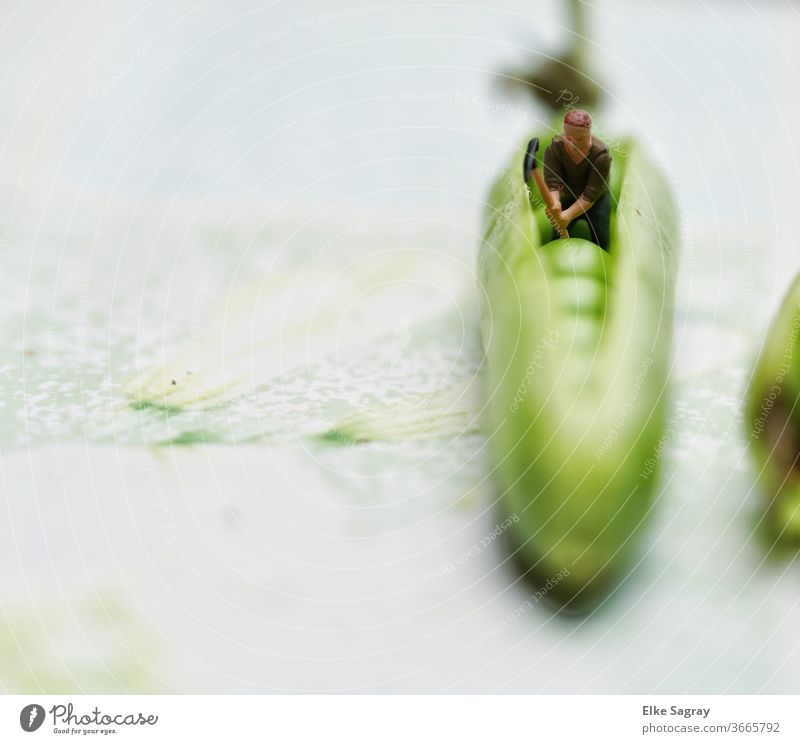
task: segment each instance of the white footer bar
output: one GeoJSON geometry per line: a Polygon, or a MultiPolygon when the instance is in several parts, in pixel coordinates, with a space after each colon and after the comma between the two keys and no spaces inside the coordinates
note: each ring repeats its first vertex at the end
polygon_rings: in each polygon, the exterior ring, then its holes
{"type": "Polygon", "coordinates": [[[195,696],[99,695],[74,696],[10,695],[0,698],[0,738],[2,742],[61,740],[168,742],[248,742],[380,744],[434,743],[485,744],[525,742],[555,744],[610,742],[800,742],[800,698],[793,696],[512,696],[282,695],[195,696]]]}

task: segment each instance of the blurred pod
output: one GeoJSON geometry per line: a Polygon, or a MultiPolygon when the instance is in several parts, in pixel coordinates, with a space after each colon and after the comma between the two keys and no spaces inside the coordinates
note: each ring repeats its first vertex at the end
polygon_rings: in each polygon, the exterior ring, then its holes
{"type": "Polygon", "coordinates": [[[800,547],[800,439],[800,356],[797,352],[797,338],[800,331],[800,276],[797,276],[789,290],[769,330],[760,356],[756,364],[746,398],[746,420],[750,447],[759,466],[759,480],[768,499],[765,519],[769,538],[781,548],[788,549],[800,547]]]}

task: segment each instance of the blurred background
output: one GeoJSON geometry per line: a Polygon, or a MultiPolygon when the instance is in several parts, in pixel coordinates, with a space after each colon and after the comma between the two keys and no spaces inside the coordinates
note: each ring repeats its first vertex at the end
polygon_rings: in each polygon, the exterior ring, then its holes
{"type": "Polygon", "coordinates": [[[141,3],[4,3],[0,31],[0,339],[0,461],[2,465],[0,683],[4,692],[229,692],[800,693],[797,565],[767,562],[752,532],[761,508],[741,419],[741,400],[767,321],[798,267],[799,10],[796,2],[502,2],[489,6],[466,2],[343,4],[317,2],[141,3]],[[529,86],[514,84],[565,54],[578,54],[586,72],[578,81],[601,96],[594,123],[601,132],[637,136],[670,176],[682,216],[682,252],[675,326],[671,427],[675,433],[663,457],[659,503],[641,560],[618,593],[597,614],[567,621],[530,599],[496,540],[490,465],[480,427],[480,359],[473,271],[487,186],[527,137],[551,135],[552,113],[529,86]]]}

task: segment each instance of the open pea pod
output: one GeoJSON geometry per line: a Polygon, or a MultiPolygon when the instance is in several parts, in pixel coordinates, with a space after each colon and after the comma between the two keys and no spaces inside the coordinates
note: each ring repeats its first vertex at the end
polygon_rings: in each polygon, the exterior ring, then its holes
{"type": "Polygon", "coordinates": [[[786,295],[767,335],[762,352],[756,364],[746,398],[746,421],[751,449],[759,465],[759,481],[769,499],[765,519],[767,534],[776,546],[785,549],[800,549],[800,425],[800,352],[797,348],[800,331],[800,276],[798,276],[786,295]]]}
{"type": "Polygon", "coordinates": [[[655,469],[663,433],[666,386],[669,365],[678,236],[678,215],[668,182],[634,142],[628,142],[626,158],[613,153],[611,188],[614,205],[609,252],[578,236],[550,242],[550,226],[522,178],[523,145],[508,168],[494,183],[484,212],[485,232],[479,255],[478,277],[481,290],[481,335],[485,352],[485,426],[494,461],[493,475],[499,490],[498,502],[514,555],[537,585],[567,610],[585,610],[600,601],[618,582],[635,551],[637,538],[654,502],[655,469]]]}

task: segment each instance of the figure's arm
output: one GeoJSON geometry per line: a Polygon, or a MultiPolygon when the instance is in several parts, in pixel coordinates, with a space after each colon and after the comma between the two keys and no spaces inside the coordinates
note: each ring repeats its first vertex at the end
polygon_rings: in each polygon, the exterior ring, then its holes
{"type": "Polygon", "coordinates": [[[583,192],[578,198],[574,204],[562,212],[562,218],[567,224],[590,209],[595,202],[609,189],[608,179],[610,171],[611,157],[606,152],[597,157],[594,163],[583,192]]]}
{"type": "Polygon", "coordinates": [[[568,208],[561,213],[562,220],[567,224],[581,215],[590,209],[594,203],[594,201],[589,201],[582,193],[575,202],[568,208]]]}
{"type": "Polygon", "coordinates": [[[550,190],[550,194],[553,206],[552,211],[556,216],[560,215],[561,211],[560,195],[560,191],[556,189],[557,190],[550,190]]]}

